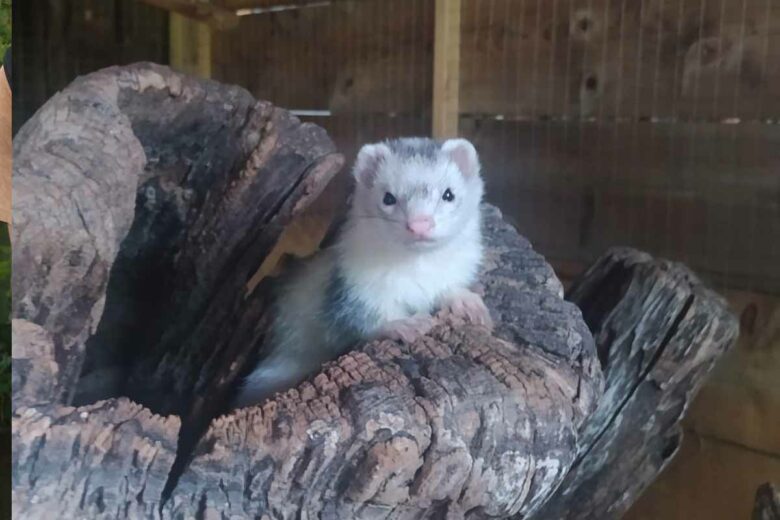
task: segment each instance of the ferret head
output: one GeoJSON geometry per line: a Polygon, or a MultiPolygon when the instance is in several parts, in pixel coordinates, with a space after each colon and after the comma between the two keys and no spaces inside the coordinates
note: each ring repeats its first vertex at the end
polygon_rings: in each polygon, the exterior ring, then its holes
{"type": "Polygon", "coordinates": [[[425,138],[406,138],[364,145],[358,154],[353,171],[357,182],[351,215],[365,225],[377,226],[377,234],[413,249],[433,248],[458,236],[470,221],[478,217],[484,189],[477,152],[472,144],[464,139],[451,139],[441,143],[425,138]]]}

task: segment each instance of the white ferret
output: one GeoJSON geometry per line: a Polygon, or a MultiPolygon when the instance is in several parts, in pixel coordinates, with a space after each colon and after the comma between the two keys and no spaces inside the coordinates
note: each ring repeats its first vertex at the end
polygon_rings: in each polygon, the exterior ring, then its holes
{"type": "Polygon", "coordinates": [[[353,169],[356,185],[353,201],[336,243],[311,258],[282,285],[276,305],[266,356],[245,379],[233,403],[234,407],[242,407],[261,402],[279,391],[293,386],[361,340],[384,338],[410,342],[429,331],[434,324],[433,311],[445,310],[491,328],[490,315],[480,296],[468,289],[476,278],[482,255],[480,205],[484,191],[477,151],[466,139],[452,139],[441,143],[425,138],[405,138],[362,146],[353,169]]]}

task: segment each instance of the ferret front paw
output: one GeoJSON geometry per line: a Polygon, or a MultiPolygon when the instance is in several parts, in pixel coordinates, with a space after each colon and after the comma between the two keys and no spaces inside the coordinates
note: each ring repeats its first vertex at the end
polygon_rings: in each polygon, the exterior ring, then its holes
{"type": "Polygon", "coordinates": [[[443,299],[439,313],[444,320],[450,317],[459,318],[473,324],[483,326],[492,331],[493,325],[493,321],[487,308],[481,296],[469,290],[464,289],[452,293],[443,299]]]}
{"type": "Polygon", "coordinates": [[[378,334],[378,339],[389,339],[406,343],[412,343],[429,332],[435,324],[435,320],[431,315],[423,314],[418,314],[404,319],[396,320],[389,322],[381,328],[378,334]]]}

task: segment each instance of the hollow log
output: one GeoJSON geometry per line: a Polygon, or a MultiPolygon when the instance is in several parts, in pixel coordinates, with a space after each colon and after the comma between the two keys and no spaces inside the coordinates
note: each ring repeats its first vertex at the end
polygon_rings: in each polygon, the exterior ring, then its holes
{"type": "Polygon", "coordinates": [[[477,326],[442,324],[422,340],[408,347],[387,341],[367,344],[325,367],[316,377],[261,407],[248,408],[213,421],[165,509],[173,517],[216,514],[256,517],[266,513],[277,518],[313,517],[336,518],[501,518],[517,513],[527,516],[545,502],[569,467],[576,443],[576,428],[595,405],[601,382],[589,334],[576,307],[563,301],[561,285],[543,259],[502,219],[497,209],[485,205],[487,258],[481,277],[485,300],[498,324],[492,335],[477,326]]]}
{"type": "Polygon", "coordinates": [[[64,488],[50,494],[41,491],[70,459],[67,451],[21,450],[22,446],[47,446],[49,426],[83,414],[97,437],[113,436],[112,448],[85,442],[75,425],[66,428],[73,445],[73,456],[86,460],[105,455],[124,461],[96,477],[87,470],[60,484],[80,496],[71,517],[79,517],[92,506],[116,512],[135,505],[102,491],[137,472],[155,472],[166,477],[147,482],[138,498],[148,511],[155,510],[176,453],[180,420],[193,432],[209,421],[220,398],[229,390],[243,359],[260,339],[239,326],[239,316],[250,317],[261,301],[245,299],[245,284],[275,243],[287,223],[314,199],[344,162],[323,130],[265,102],[256,102],[246,90],[190,78],[150,63],[121,68],[112,68],[81,78],[55,96],[21,129],[14,142],[13,396],[14,422],[14,444],[15,490],[32,486],[34,501],[14,500],[15,511],[28,516],[59,503],[64,488]],[[135,433],[143,440],[160,420],[167,428],[157,433],[165,453],[132,449],[135,433]],[[89,407],[102,398],[109,400],[97,414],[89,407]],[[162,415],[174,414],[169,419],[151,418],[149,410],[162,415]],[[113,398],[128,395],[144,406],[113,398]],[[243,350],[229,359],[238,344],[243,350]],[[71,411],[69,405],[90,405],[71,411]]]}
{"type": "Polygon", "coordinates": [[[14,143],[14,296],[13,513],[25,518],[129,518],[300,517],[347,518],[496,518],[532,514],[548,500],[575,460],[579,429],[596,406],[603,383],[593,339],[578,308],[562,298],[562,287],[550,267],[492,206],[484,206],[487,256],[479,282],[497,325],[493,333],[465,323],[442,322],[431,334],[408,346],[384,341],[358,346],[300,385],[261,405],[218,417],[237,378],[259,352],[268,322],[265,283],[247,295],[246,284],[273,248],[285,226],[316,197],[344,162],[323,131],[265,102],[256,101],[243,89],[190,78],[154,64],[108,69],[80,79],[49,101],[20,131],[14,143]]]}
{"type": "Polygon", "coordinates": [[[757,489],[754,509],[752,515],[752,520],[780,520],[780,493],[772,483],[765,483],[757,489]]]}
{"type": "Polygon", "coordinates": [[[704,286],[692,272],[681,264],[656,259],[636,250],[621,248],[608,251],[571,287],[566,298],[578,305],[595,339],[606,387],[595,412],[587,419],[581,432],[581,443],[575,463],[557,491],[535,518],[586,519],[618,519],[672,459],[681,443],[682,432],[680,422],[689,404],[717,359],[736,342],[739,328],[737,319],[722,298],[704,286]]]}

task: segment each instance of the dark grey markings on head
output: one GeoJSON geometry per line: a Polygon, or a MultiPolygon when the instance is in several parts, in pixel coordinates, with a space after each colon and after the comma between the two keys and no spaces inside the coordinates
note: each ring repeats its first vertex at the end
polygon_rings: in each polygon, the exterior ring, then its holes
{"type": "Polygon", "coordinates": [[[326,286],[322,312],[328,333],[327,343],[343,345],[342,350],[359,341],[379,323],[380,317],[360,300],[350,286],[337,266],[333,270],[326,286]]]}
{"type": "Polygon", "coordinates": [[[417,138],[401,138],[388,140],[385,143],[395,155],[403,159],[418,157],[431,161],[435,161],[442,146],[441,142],[428,138],[415,137],[417,138]]]}

